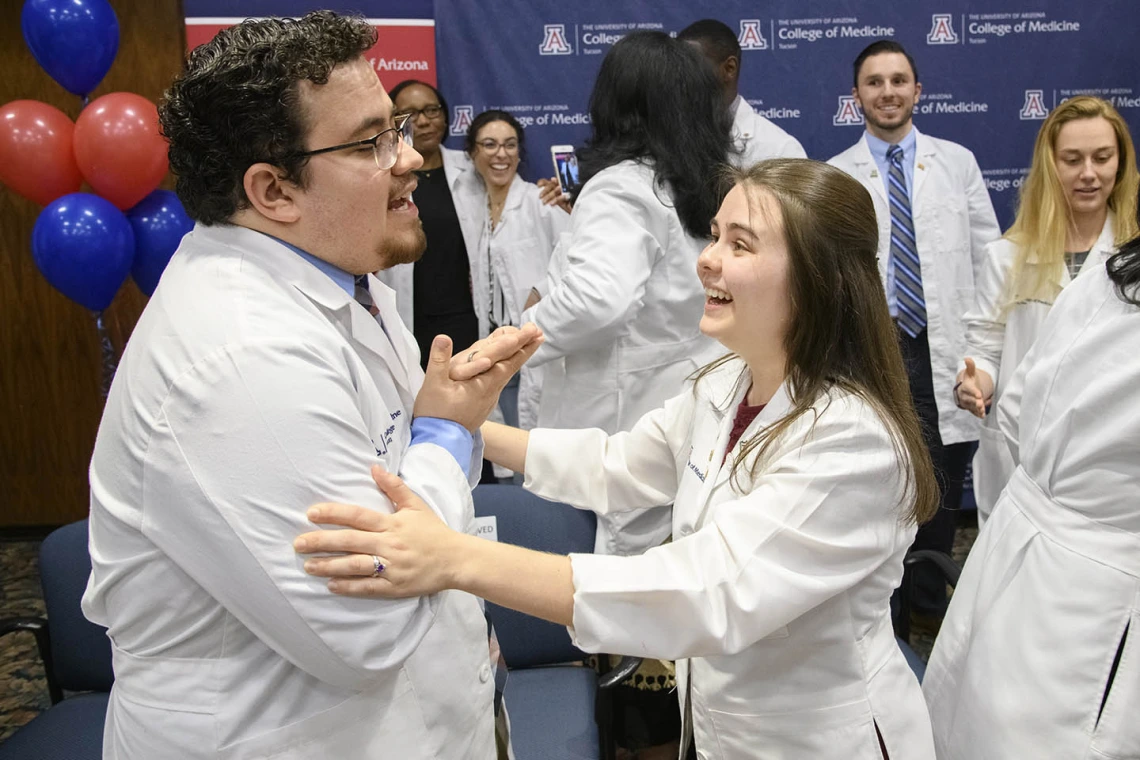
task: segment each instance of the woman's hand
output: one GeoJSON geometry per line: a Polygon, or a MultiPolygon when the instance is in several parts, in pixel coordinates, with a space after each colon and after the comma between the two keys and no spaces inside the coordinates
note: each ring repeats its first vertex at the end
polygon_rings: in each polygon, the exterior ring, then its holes
{"type": "Polygon", "coordinates": [[[541,331],[531,322],[516,330],[512,328],[499,328],[514,331],[477,342],[483,349],[470,348],[465,355],[451,356],[451,339],[441,334],[433,340],[423,382],[417,394],[413,408],[413,417],[434,417],[455,421],[474,434],[497,404],[500,392],[511,378],[541,345],[543,338],[541,331]],[[456,380],[456,372],[465,365],[474,365],[485,368],[463,379],[456,380]],[[506,345],[500,352],[499,345],[506,345]],[[495,358],[485,358],[493,354],[495,358]]]}
{"type": "Polygon", "coordinates": [[[467,380],[491,369],[499,362],[513,358],[519,351],[528,349],[537,341],[542,340],[542,333],[534,323],[527,323],[521,328],[510,326],[499,327],[488,336],[477,341],[463,351],[459,352],[449,359],[449,374],[451,379],[457,381],[467,380]]]}
{"type": "Polygon", "coordinates": [[[987,405],[992,402],[994,387],[993,381],[989,374],[983,370],[978,370],[973,358],[965,358],[966,368],[958,374],[954,391],[956,404],[960,408],[968,411],[980,418],[985,418],[987,405]]]}
{"type": "Polygon", "coordinates": [[[294,549],[302,554],[343,552],[341,556],[309,558],[303,568],[311,575],[330,578],[329,589],[336,594],[359,597],[404,598],[431,594],[454,587],[455,566],[463,552],[462,543],[466,536],[450,529],[400,478],[374,465],[371,476],[396,507],[396,513],[386,514],[351,505],[331,503],[316,504],[307,513],[313,523],[342,526],[346,530],[319,530],[303,534],[294,541],[294,549]],[[376,573],[377,562],[384,568],[376,573]]]}
{"type": "Polygon", "coordinates": [[[540,190],[540,201],[545,205],[555,205],[562,209],[567,213],[571,213],[572,207],[567,196],[562,193],[558,179],[556,177],[548,179],[539,179],[536,183],[540,190]]]}

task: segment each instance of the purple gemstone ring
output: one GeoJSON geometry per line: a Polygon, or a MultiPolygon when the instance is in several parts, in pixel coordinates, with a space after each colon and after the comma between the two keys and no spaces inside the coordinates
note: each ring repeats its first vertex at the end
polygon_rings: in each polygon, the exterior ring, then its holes
{"type": "Polygon", "coordinates": [[[380,557],[376,555],[371,555],[375,572],[372,573],[372,577],[379,577],[386,567],[385,561],[380,557]]]}

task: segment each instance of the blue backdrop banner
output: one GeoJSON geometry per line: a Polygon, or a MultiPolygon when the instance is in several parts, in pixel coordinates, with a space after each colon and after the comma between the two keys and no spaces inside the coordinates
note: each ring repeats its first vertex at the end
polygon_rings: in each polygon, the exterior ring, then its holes
{"type": "Polygon", "coordinates": [[[439,83],[452,106],[452,144],[456,148],[472,117],[488,107],[511,111],[526,128],[530,158],[523,172],[530,178],[553,175],[549,145],[566,143],[581,145],[589,133],[588,98],[603,54],[626,33],[643,28],[675,33],[698,18],[718,18],[737,32],[742,49],[741,93],[757,110],[801,140],[810,157],[825,160],[852,145],[862,135],[862,116],[851,97],[853,60],[863,47],[881,37],[901,42],[915,57],[923,92],[914,120],[921,131],[964,144],[976,154],[1004,228],[1009,224],[1040,122],[1052,107],[1074,94],[1093,93],[1114,102],[1137,136],[1140,125],[1140,44],[1136,43],[1137,0],[1106,0],[1084,3],[1057,0],[970,2],[962,0],[917,0],[907,4],[844,0],[826,2],[713,0],[701,6],[632,0],[583,0],[570,4],[553,0],[434,0],[439,83]]]}

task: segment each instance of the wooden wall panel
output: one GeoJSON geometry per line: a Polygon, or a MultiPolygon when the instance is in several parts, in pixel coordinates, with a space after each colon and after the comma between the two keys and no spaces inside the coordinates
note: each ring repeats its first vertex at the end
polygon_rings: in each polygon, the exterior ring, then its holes
{"type": "MultiPolygon", "coordinates": [[[[30,254],[30,235],[40,208],[5,187],[0,187],[0,527],[61,524],[83,518],[88,512],[87,469],[102,410],[100,346],[92,314],[54,290],[38,272],[30,254]]],[[[109,73],[91,97],[117,91],[132,91],[156,102],[181,68],[184,55],[184,21],[180,0],[110,0],[120,24],[120,48],[109,73]]],[[[23,40],[18,19],[22,2],[6,0],[0,32],[0,104],[19,99],[35,99],[57,106],[74,120],[81,110],[81,101],[58,85],[38,66],[23,40]]],[[[116,349],[120,352],[145,305],[146,299],[129,279],[104,317],[116,349]]],[[[169,176],[162,186],[172,187],[169,176]]]]}

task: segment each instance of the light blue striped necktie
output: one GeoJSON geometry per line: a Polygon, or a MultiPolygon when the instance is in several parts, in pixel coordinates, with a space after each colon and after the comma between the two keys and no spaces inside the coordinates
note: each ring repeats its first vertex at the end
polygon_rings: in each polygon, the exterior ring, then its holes
{"type": "Polygon", "coordinates": [[[903,164],[903,150],[898,144],[889,146],[887,157],[890,163],[889,177],[891,222],[891,238],[890,253],[894,268],[894,283],[899,325],[911,338],[916,337],[926,328],[927,314],[924,300],[920,260],[917,251],[917,244],[910,201],[903,164]]]}

